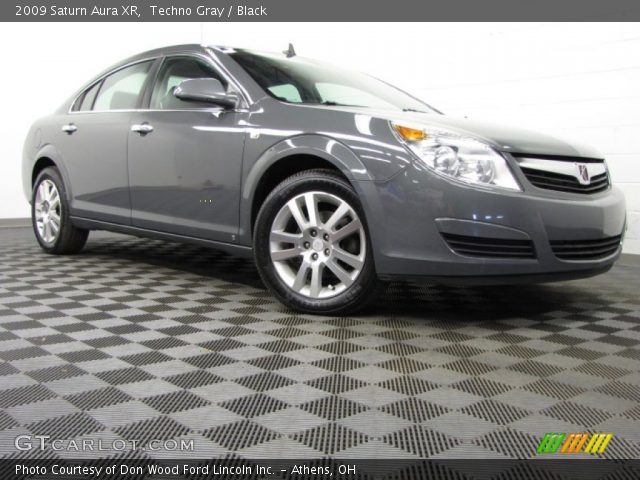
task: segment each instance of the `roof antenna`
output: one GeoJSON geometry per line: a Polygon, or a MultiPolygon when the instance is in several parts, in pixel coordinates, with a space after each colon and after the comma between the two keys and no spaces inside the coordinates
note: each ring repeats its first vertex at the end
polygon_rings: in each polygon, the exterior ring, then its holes
{"type": "Polygon", "coordinates": [[[296,56],[296,53],[292,44],[293,43],[289,43],[288,47],[289,48],[281,53],[284,53],[288,59],[289,58],[296,56]]]}

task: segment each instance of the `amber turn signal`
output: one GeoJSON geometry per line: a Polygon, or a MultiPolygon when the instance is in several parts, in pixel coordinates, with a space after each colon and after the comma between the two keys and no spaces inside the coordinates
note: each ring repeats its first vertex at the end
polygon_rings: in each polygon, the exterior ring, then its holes
{"type": "Polygon", "coordinates": [[[396,124],[392,125],[396,131],[404,140],[409,141],[421,141],[427,139],[428,135],[422,130],[408,127],[396,124]]]}

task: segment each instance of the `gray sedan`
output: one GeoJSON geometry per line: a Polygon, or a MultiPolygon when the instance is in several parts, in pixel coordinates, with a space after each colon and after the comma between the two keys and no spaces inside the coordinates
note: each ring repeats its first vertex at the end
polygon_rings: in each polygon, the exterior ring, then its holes
{"type": "Polygon", "coordinates": [[[253,256],[263,281],[280,301],[299,311],[334,315],[357,309],[374,297],[382,281],[401,278],[453,284],[500,284],[549,281],[585,277],[607,271],[619,256],[625,225],[624,195],[611,183],[604,157],[592,149],[545,135],[513,128],[448,117],[424,102],[380,80],[296,56],[292,48],[277,54],[230,48],[183,45],[149,51],[119,62],[84,85],[53,114],[36,122],[28,133],[23,154],[23,188],[31,204],[35,235],[43,250],[54,255],[80,252],[91,229],[102,229],[175,241],[201,243],[236,255],[253,256]]]}

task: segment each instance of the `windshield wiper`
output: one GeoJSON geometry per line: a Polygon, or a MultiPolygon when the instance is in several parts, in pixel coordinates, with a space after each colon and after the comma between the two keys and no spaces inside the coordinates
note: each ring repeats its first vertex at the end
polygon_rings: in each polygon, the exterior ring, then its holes
{"type": "Polygon", "coordinates": [[[428,114],[429,112],[412,108],[403,108],[402,111],[404,112],[408,112],[423,113],[428,114]]]}
{"type": "Polygon", "coordinates": [[[357,105],[345,104],[332,101],[325,101],[317,103],[317,104],[329,106],[337,106],[354,107],[369,108],[363,105],[357,105]]]}

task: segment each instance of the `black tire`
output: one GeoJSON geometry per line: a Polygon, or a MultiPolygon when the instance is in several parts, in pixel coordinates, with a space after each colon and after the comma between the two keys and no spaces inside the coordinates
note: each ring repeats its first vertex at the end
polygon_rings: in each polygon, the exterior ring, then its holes
{"type": "Polygon", "coordinates": [[[381,284],[378,280],[374,264],[370,239],[363,209],[357,195],[349,183],[340,176],[330,170],[314,169],[295,174],[281,182],[266,198],[257,216],[254,229],[253,243],[257,267],[262,280],[280,302],[298,311],[311,314],[340,315],[353,312],[360,309],[376,296],[375,293],[381,284]],[[285,283],[277,271],[271,257],[270,236],[274,220],[285,204],[295,197],[307,192],[317,192],[330,194],[347,203],[356,213],[364,229],[366,248],[364,255],[364,264],[352,284],[339,293],[328,298],[315,298],[301,294],[285,283]]]}
{"type": "Polygon", "coordinates": [[[37,240],[41,247],[46,253],[59,255],[64,254],[74,254],[80,252],[86,243],[89,231],[75,227],[71,222],[69,215],[69,209],[66,190],[59,171],[54,167],[50,167],[41,171],[34,182],[31,203],[31,213],[33,230],[37,240]],[[43,237],[38,228],[36,218],[36,201],[39,189],[41,184],[46,181],[52,182],[57,190],[59,198],[59,207],[56,211],[60,219],[58,232],[52,240],[48,241],[43,237]]]}

